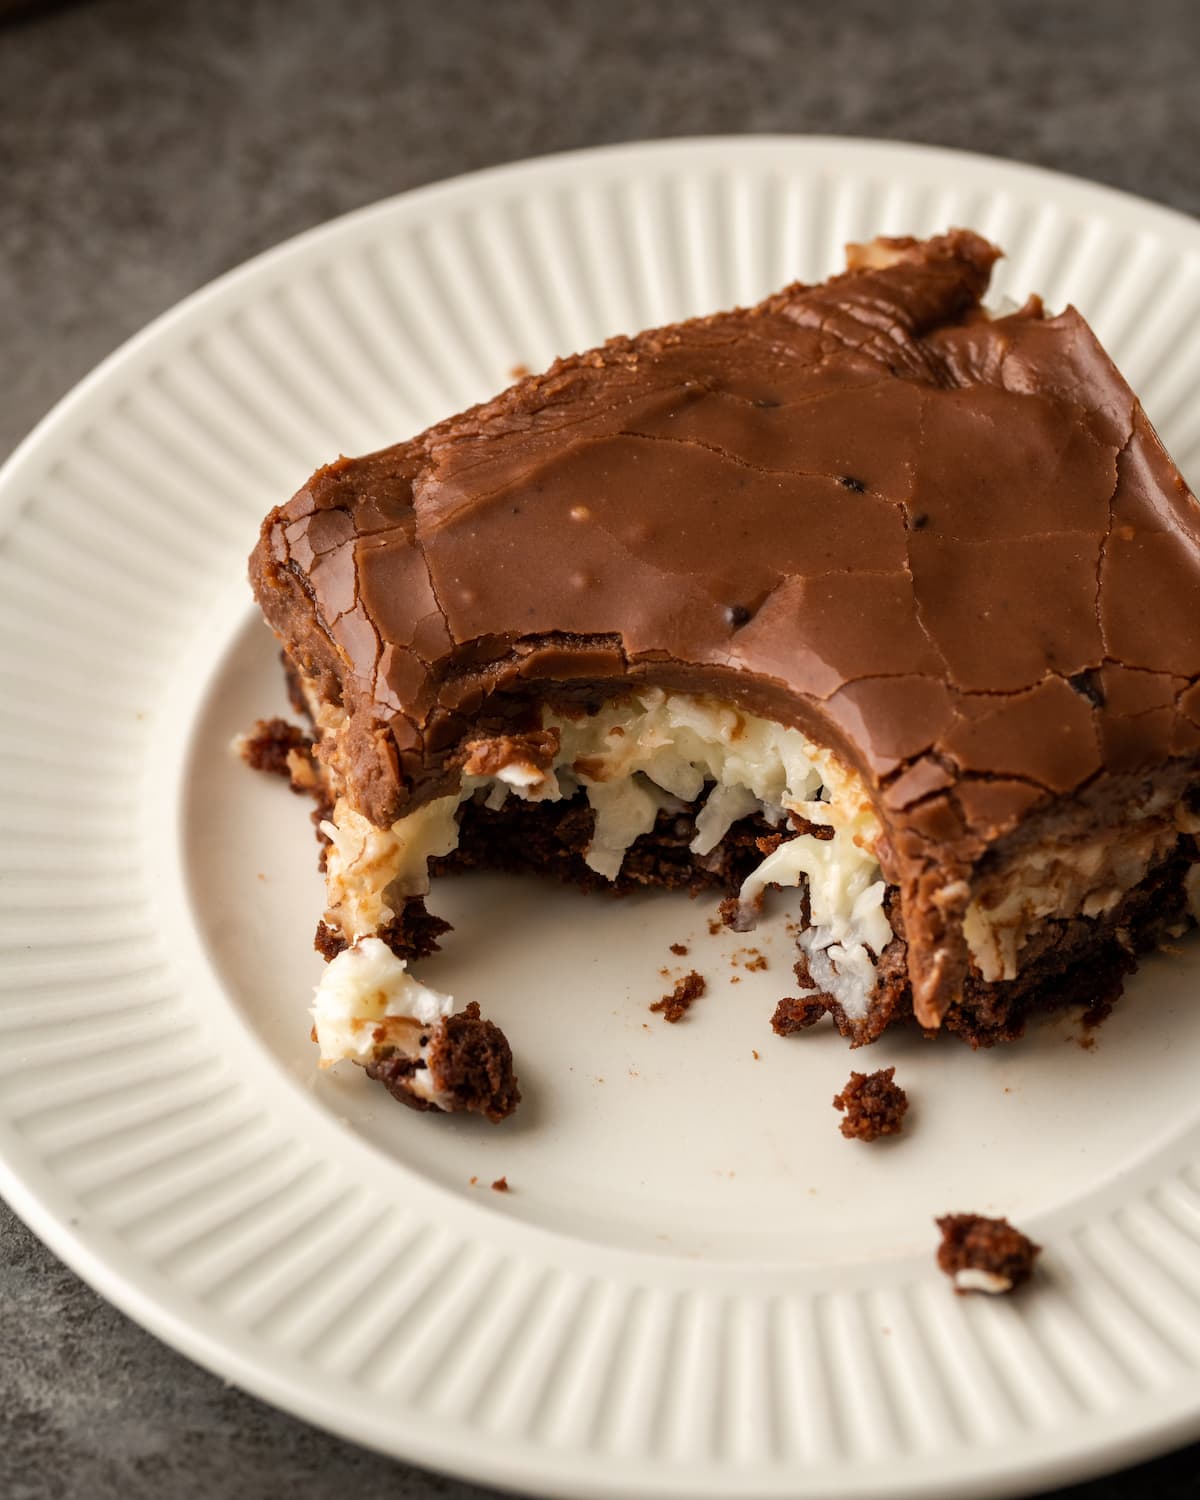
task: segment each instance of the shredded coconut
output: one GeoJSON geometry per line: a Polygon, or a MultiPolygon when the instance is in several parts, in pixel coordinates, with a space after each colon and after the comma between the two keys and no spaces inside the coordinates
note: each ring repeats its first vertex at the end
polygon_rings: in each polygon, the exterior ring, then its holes
{"type": "Polygon", "coordinates": [[[394,915],[394,905],[428,890],[427,859],[451,852],[457,843],[457,809],[468,798],[478,797],[496,809],[511,795],[527,800],[560,800],[583,790],[595,815],[593,837],[584,858],[591,869],[610,880],[618,877],[626,852],[636,839],[653,828],[660,811],[681,811],[709,791],[698,811],[691,849],[700,858],[712,852],[736,822],[755,813],[783,829],[789,813],[833,830],[827,839],[800,834],[786,839],[750,875],[739,892],[742,909],[751,922],[768,884],[795,887],[807,881],[812,939],[822,982],[854,1020],[866,1015],[875,984],[875,960],[892,936],[882,903],[885,887],[874,852],[880,824],[859,779],[800,731],[744,713],[717,700],[648,688],[575,719],[545,712],[542,727],[559,731],[559,751],[544,772],[521,760],[488,776],[464,775],[458,792],[425,804],[386,830],[376,828],[340,800],[325,828],[332,841],[326,861],[331,906],[326,916],[353,940],[371,934],[394,915]]]}

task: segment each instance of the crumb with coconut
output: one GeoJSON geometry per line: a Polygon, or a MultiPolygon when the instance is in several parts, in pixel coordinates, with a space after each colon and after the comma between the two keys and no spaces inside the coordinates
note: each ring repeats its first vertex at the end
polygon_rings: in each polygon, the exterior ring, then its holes
{"type": "Polygon", "coordinates": [[[1003,1218],[993,1218],[971,1213],[945,1215],[935,1221],[943,1237],[937,1251],[937,1265],[953,1281],[956,1293],[1006,1294],[1029,1280],[1041,1247],[1003,1218]]]}

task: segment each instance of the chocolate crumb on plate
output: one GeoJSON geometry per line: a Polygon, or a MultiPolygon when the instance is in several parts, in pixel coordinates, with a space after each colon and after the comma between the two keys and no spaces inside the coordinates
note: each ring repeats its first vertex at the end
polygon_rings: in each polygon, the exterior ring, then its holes
{"type": "Polygon", "coordinates": [[[854,1072],[841,1092],[833,1098],[833,1106],[846,1115],[840,1123],[841,1132],[846,1138],[868,1141],[900,1133],[908,1104],[907,1096],[903,1088],[894,1082],[894,1066],[869,1074],[854,1072]]]}
{"type": "Polygon", "coordinates": [[[680,943],[671,943],[669,952],[677,956],[686,956],[689,950],[686,944],[680,943]]]}
{"type": "Polygon", "coordinates": [[[735,931],[746,930],[744,916],[739,899],[735,895],[723,899],[719,904],[718,910],[722,925],[735,931]]]}
{"type": "Polygon", "coordinates": [[[509,1043],[499,1028],[481,1016],[478,1002],[470,1002],[462,1011],[454,1014],[439,1024],[426,1054],[428,1067],[439,1082],[439,1087],[456,1109],[479,1113],[495,1124],[513,1112],[521,1099],[509,1043]]]}
{"type": "Polygon", "coordinates": [[[771,1026],[777,1035],[787,1036],[814,1025],[828,1013],[830,1006],[828,999],[823,997],[803,998],[783,997],[778,1003],[772,1017],[771,1026]]]}
{"type": "Polygon", "coordinates": [[[1011,1291],[1029,1279],[1041,1247],[1002,1218],[992,1218],[970,1213],[945,1215],[935,1221],[943,1237],[937,1251],[937,1262],[940,1269],[953,1280],[957,1293],[981,1292],[995,1295],[1011,1291]]]}
{"type": "Polygon", "coordinates": [[[694,1001],[705,993],[706,981],[698,972],[692,971],[677,982],[672,992],[650,1005],[649,1010],[663,1014],[666,1021],[673,1024],[682,1019],[694,1001]]]}
{"type": "Polygon", "coordinates": [[[240,739],[237,747],[242,760],[253,769],[276,775],[291,780],[292,774],[289,764],[289,754],[295,750],[307,756],[312,750],[312,736],[300,728],[279,717],[266,720],[258,720],[247,734],[240,739]]]}
{"type": "Polygon", "coordinates": [[[492,1182],[491,1186],[492,1190],[499,1192],[506,1192],[510,1191],[506,1176],[501,1176],[492,1182]]]}

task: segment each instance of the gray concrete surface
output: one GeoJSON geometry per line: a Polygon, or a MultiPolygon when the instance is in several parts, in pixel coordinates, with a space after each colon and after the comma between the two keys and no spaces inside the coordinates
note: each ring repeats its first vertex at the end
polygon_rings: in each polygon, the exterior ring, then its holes
{"type": "MultiPolygon", "coordinates": [[[[965,147],[1065,169],[1200,213],[1200,8],[1186,0],[1046,0],[988,4],[929,0],[840,0],[840,4],[644,0],[396,0],[96,0],[13,9],[0,4],[0,457],[93,364],[146,321],[213,276],[296,231],[398,190],[485,165],[561,149],[645,137],[721,132],[796,131],[895,137],[965,147]]],[[[484,1492],[386,1461],[279,1414],[193,1367],[101,1302],[0,1207],[0,1495],[6,1500],[171,1500],[180,1496],[483,1500],[484,1492]]],[[[1200,1447],[1067,1492],[1077,1500],[1194,1500],[1200,1492],[1200,1447]]]]}

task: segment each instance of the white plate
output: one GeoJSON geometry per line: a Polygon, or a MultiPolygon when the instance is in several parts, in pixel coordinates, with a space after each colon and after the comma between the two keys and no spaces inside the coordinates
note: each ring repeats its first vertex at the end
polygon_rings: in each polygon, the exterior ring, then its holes
{"type": "Polygon", "coordinates": [[[195,296],[107,361],[42,424],[5,469],[0,487],[0,1136],[3,1192],[60,1256],[133,1317],[214,1371],[315,1422],[399,1456],[544,1495],[916,1497],[1010,1494],[1117,1465],[1200,1433],[1200,1141],[1198,952],[1150,961],[1089,1053],[1063,1020],[993,1053],[890,1036],[869,1055],[873,1067],[895,1062],[915,1102],[905,1138],[870,1148],[841,1139],[829,1100],[857,1062],[832,1033],[779,1041],[766,1022],[792,983],[779,924],[748,940],[770,960],[764,973],[733,966],[738,938],[708,936],[709,904],[668,895],[615,903],[494,877],[448,882],[436,903],[460,929],[426,971],[431,982],[486,1002],[517,1048],[526,1104],[504,1127],[405,1112],[354,1069],[317,1077],[304,1007],[320,964],[309,945],[321,898],[305,805],[238,765],[226,748],[233,733],[283,701],[271,645],[250,604],[243,564],[261,516],[324,459],[381,445],[504,385],[511,367],[830,272],[846,239],[970,223],[1008,248],[996,291],[1079,303],[1117,357],[1186,470],[1200,459],[1200,227],[1161,209],[1056,175],[931,149],[814,139],[730,139],[635,146],[521,164],[406,195],[299,238],[195,296]],[[1005,1212],[1047,1246],[1036,1287],[1014,1300],[956,1299],[933,1265],[936,1212],[1005,1212]],[[693,963],[711,984],[684,1024],[667,1028],[646,1006],[693,963]]]}

